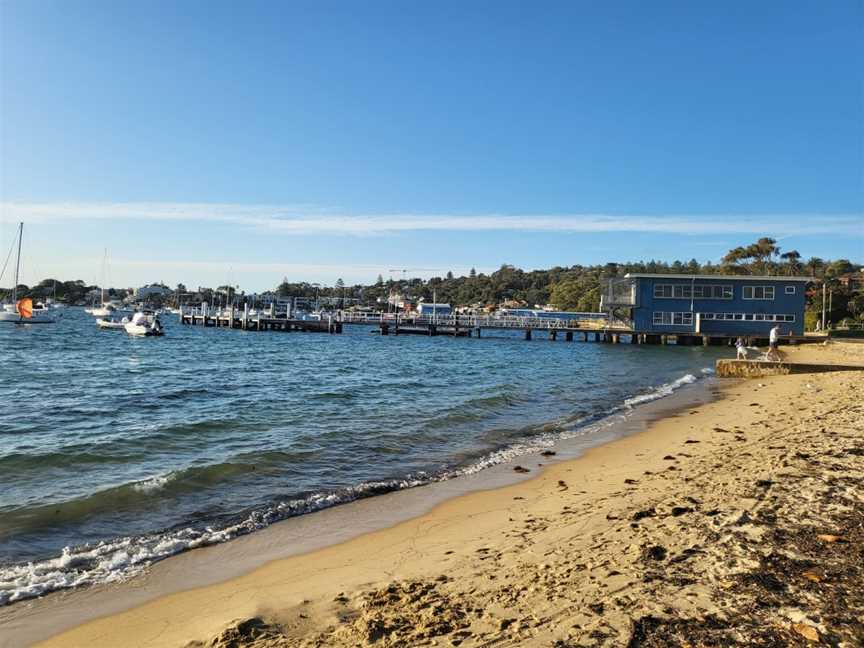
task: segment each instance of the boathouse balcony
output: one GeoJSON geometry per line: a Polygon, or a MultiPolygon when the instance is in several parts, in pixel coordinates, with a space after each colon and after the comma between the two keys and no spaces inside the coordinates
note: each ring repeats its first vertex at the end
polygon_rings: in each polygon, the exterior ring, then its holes
{"type": "Polygon", "coordinates": [[[628,278],[612,278],[604,280],[603,291],[601,294],[600,309],[602,311],[618,308],[625,308],[638,306],[636,282],[628,278]]]}

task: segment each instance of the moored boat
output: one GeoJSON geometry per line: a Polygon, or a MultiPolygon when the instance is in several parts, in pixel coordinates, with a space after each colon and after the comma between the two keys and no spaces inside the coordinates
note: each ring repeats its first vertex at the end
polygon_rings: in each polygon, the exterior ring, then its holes
{"type": "Polygon", "coordinates": [[[124,325],[126,332],[131,335],[138,336],[160,336],[164,334],[163,328],[157,314],[142,312],[139,311],[134,314],[131,320],[124,325]]]}
{"type": "Polygon", "coordinates": [[[51,309],[41,304],[34,305],[33,301],[30,297],[18,298],[17,290],[19,281],[22,242],[23,238],[23,222],[19,224],[17,239],[17,251],[14,282],[12,292],[12,302],[0,306],[0,322],[24,324],[40,324],[53,323],[57,320],[51,313],[51,309]]]}
{"type": "Polygon", "coordinates": [[[121,320],[103,318],[97,318],[96,320],[97,328],[109,330],[125,330],[126,323],[129,323],[129,319],[125,317],[121,320]]]}

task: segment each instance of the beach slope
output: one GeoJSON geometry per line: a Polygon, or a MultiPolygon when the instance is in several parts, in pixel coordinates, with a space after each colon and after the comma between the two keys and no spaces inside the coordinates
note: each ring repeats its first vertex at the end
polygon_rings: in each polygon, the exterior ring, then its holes
{"type": "MultiPolygon", "coordinates": [[[[720,383],[718,400],[655,422],[644,432],[596,448],[577,459],[541,467],[546,457],[521,464],[538,477],[497,490],[472,493],[442,504],[426,515],[310,554],[279,560],[231,581],[167,596],[107,618],[94,620],[46,641],[47,646],[527,646],[651,646],[864,644],[864,371],[780,376],[720,383]]],[[[792,360],[864,362],[864,344],[792,349],[792,360]]]]}

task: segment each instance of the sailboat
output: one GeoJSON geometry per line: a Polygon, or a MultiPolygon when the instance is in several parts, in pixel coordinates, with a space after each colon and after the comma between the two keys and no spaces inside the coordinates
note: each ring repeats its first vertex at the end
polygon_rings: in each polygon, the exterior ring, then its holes
{"type": "Polygon", "coordinates": [[[0,322],[31,324],[44,323],[54,323],[55,319],[49,308],[41,305],[34,305],[32,299],[28,297],[19,299],[17,290],[19,282],[21,251],[23,236],[23,222],[19,224],[17,236],[17,250],[14,281],[12,292],[12,302],[3,304],[0,310],[0,322]]]}
{"type": "Polygon", "coordinates": [[[105,287],[107,272],[107,250],[106,248],[102,266],[101,298],[99,307],[94,304],[91,308],[84,309],[86,312],[98,318],[103,318],[112,316],[123,310],[119,303],[111,301],[106,301],[106,292],[105,287]]]}

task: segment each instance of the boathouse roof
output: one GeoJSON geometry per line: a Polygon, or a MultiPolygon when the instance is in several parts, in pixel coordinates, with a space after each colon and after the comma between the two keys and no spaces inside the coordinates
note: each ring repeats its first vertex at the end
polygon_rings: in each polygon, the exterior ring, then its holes
{"type": "Polygon", "coordinates": [[[811,282],[816,280],[812,277],[774,275],[770,276],[741,275],[719,274],[705,274],[699,275],[695,274],[633,273],[627,273],[623,278],[648,278],[690,280],[728,280],[761,281],[805,282],[811,282]]]}

